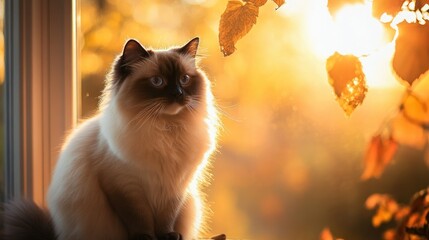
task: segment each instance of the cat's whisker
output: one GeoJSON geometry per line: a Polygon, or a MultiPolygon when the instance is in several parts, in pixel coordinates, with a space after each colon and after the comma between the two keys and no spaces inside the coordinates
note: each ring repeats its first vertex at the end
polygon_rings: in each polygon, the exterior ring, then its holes
{"type": "Polygon", "coordinates": [[[153,100],[148,102],[147,102],[143,104],[137,104],[133,106],[138,106],[142,107],[142,111],[141,109],[128,123],[127,126],[131,125],[134,121],[138,120],[138,123],[142,117],[143,118],[146,113],[157,101],[153,100]]]}
{"type": "Polygon", "coordinates": [[[144,121],[140,125],[138,129],[139,129],[148,122],[149,122],[149,125],[152,126],[155,124],[155,119],[156,121],[160,113],[163,109],[164,103],[164,101],[160,100],[151,106],[151,108],[147,111],[146,112],[147,116],[146,114],[144,121]]]}
{"type": "MultiPolygon", "coordinates": [[[[142,123],[138,122],[138,126],[139,126],[137,130],[139,130],[150,120],[151,120],[158,110],[159,106],[160,103],[156,103],[152,105],[145,111],[144,110],[144,114],[141,119],[142,120],[144,121],[142,123]]],[[[151,123],[152,125],[152,122],[151,123]]]]}
{"type": "Polygon", "coordinates": [[[195,111],[192,107],[193,106],[187,105],[185,105],[185,106],[190,113],[194,118],[197,117],[195,111]]]}
{"type": "Polygon", "coordinates": [[[130,108],[141,108],[141,110],[130,120],[128,124],[129,124],[136,120],[137,119],[141,118],[151,109],[157,104],[160,102],[164,101],[163,100],[159,98],[155,98],[157,99],[146,100],[146,102],[142,103],[140,103],[130,106],[130,108]]]}

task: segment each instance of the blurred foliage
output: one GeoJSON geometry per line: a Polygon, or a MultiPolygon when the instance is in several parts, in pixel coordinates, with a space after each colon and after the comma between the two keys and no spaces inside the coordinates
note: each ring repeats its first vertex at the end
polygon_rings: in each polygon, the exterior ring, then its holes
{"type": "MultiPolygon", "coordinates": [[[[352,239],[376,239],[382,230],[373,228],[371,224],[372,215],[364,210],[365,198],[375,192],[391,192],[397,201],[405,202],[412,193],[427,186],[429,177],[422,159],[426,152],[401,143],[391,161],[383,170],[383,178],[376,180],[360,181],[365,144],[372,134],[381,124],[387,110],[395,107],[403,96],[403,86],[372,88],[365,96],[365,103],[347,119],[332,99],[332,90],[326,72],[326,58],[322,58],[312,48],[312,44],[323,37],[323,33],[313,38],[309,37],[307,30],[313,16],[312,11],[328,11],[325,0],[288,0],[279,8],[281,1],[242,1],[241,7],[251,3],[259,6],[257,15],[260,20],[240,41],[235,40],[233,48],[242,49],[225,59],[219,49],[219,22],[228,2],[224,0],[81,0],[80,20],[81,26],[80,54],[82,118],[86,118],[95,112],[106,75],[116,55],[120,53],[127,38],[137,38],[145,47],[164,48],[173,45],[180,45],[198,35],[201,40],[199,54],[203,56],[200,65],[207,73],[213,84],[213,91],[222,114],[223,130],[219,140],[220,146],[213,165],[214,180],[207,190],[209,204],[213,212],[209,227],[213,230],[208,236],[221,232],[233,239],[247,238],[268,240],[281,239],[317,239],[326,225],[337,235],[352,239]]],[[[367,71],[364,60],[362,64],[368,84],[380,75],[394,83],[394,77],[386,65],[371,60],[369,55],[370,64],[374,65],[375,72],[367,71]]],[[[410,100],[403,109],[414,117],[419,118],[422,112],[410,100]]],[[[429,81],[427,76],[422,76],[418,84],[413,85],[413,94],[429,81]]]]}
{"type": "Polygon", "coordinates": [[[324,228],[326,229],[323,229],[320,235],[320,240],[342,240],[338,238],[334,238],[334,237],[329,228],[324,228]]]}
{"type": "Polygon", "coordinates": [[[367,180],[372,177],[379,178],[386,167],[392,160],[394,155],[396,152],[398,147],[398,143],[393,139],[391,135],[387,136],[383,136],[382,134],[377,134],[379,135],[374,136],[371,140],[364,159],[365,161],[365,168],[363,173],[361,177],[363,180],[367,180]]]}
{"type": "Polygon", "coordinates": [[[369,209],[377,209],[375,214],[372,219],[373,226],[378,227],[382,224],[388,223],[392,221],[396,223],[394,228],[389,228],[384,232],[383,237],[384,240],[423,240],[429,238],[428,224],[429,210],[429,196],[428,187],[416,193],[412,198],[409,204],[398,204],[390,195],[382,194],[374,194],[369,197],[366,202],[366,207],[369,209]]]}

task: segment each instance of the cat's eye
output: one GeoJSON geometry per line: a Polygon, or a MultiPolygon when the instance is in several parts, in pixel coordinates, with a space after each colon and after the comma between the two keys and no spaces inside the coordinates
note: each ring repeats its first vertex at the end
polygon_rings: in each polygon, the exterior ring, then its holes
{"type": "Polygon", "coordinates": [[[187,85],[188,83],[189,85],[190,80],[190,76],[186,74],[180,79],[180,84],[183,86],[187,85]]]}
{"type": "Polygon", "coordinates": [[[161,87],[163,86],[165,82],[164,82],[163,78],[162,78],[158,76],[153,76],[155,77],[151,77],[150,80],[151,84],[155,87],[161,87]]]}

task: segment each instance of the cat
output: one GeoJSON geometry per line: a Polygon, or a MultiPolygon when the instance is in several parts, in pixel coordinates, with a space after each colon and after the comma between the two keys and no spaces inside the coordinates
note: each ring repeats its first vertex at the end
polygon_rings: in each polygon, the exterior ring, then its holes
{"type": "Polygon", "coordinates": [[[53,228],[45,228],[49,239],[68,240],[104,239],[102,240],[141,239],[153,240],[158,239],[185,240],[196,239],[202,226],[203,212],[199,186],[205,179],[205,169],[211,155],[215,148],[217,130],[219,123],[210,82],[203,71],[198,66],[196,56],[200,38],[194,38],[182,47],[175,47],[165,50],[147,50],[137,40],[131,39],[126,42],[121,55],[116,58],[107,77],[98,114],[84,122],[71,132],[64,144],[54,171],[47,197],[47,204],[50,216],[46,217],[36,205],[29,203],[19,206],[9,205],[10,210],[5,220],[6,229],[14,229],[25,211],[32,212],[48,225],[53,223],[53,228]]]}

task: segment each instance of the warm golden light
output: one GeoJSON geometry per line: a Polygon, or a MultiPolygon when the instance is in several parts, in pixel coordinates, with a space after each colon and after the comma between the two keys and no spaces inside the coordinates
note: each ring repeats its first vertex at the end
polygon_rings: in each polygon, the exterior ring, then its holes
{"type": "Polygon", "coordinates": [[[342,54],[352,54],[356,56],[360,56],[368,54],[382,47],[384,43],[384,35],[381,23],[371,16],[371,1],[364,4],[348,5],[339,10],[333,17],[330,16],[327,8],[313,9],[307,26],[311,41],[311,43],[317,52],[326,57],[336,51],[342,54]]]}
{"type": "Polygon", "coordinates": [[[371,4],[364,4],[346,6],[337,13],[334,18],[333,30],[337,41],[337,51],[343,54],[351,54],[358,56],[368,54],[379,48],[383,45],[383,29],[381,23],[372,17],[371,12],[371,4]]]}
{"type": "MultiPolygon", "coordinates": [[[[330,15],[328,9],[319,6],[311,9],[310,14],[307,20],[307,31],[309,38],[309,44],[312,48],[314,53],[325,60],[335,52],[343,54],[352,54],[359,57],[362,63],[366,79],[367,85],[372,88],[385,88],[398,87],[398,82],[392,80],[393,77],[389,66],[394,50],[394,44],[387,44],[382,24],[372,17],[371,12],[371,1],[364,4],[348,5],[339,10],[334,16],[330,15]]],[[[391,20],[388,15],[383,16],[384,21],[391,20]]]]}

